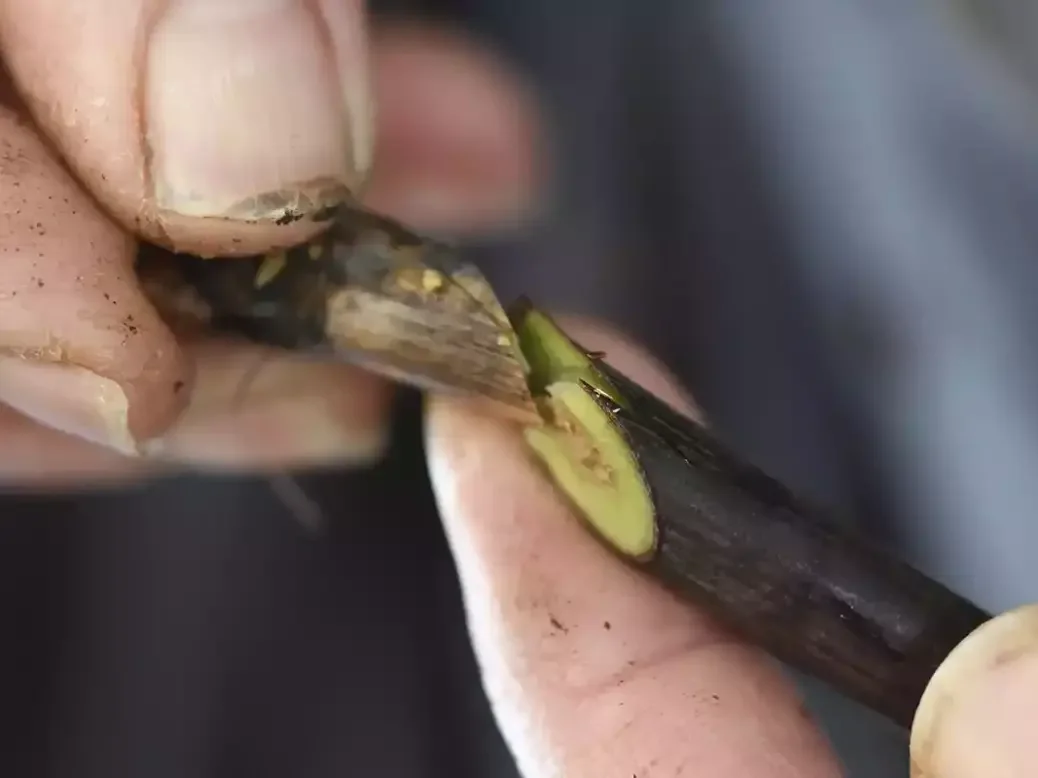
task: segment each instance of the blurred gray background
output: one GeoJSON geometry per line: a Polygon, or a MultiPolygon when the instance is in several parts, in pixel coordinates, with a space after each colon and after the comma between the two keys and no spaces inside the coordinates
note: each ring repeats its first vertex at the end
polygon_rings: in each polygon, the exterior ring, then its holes
{"type": "MultiPolygon", "coordinates": [[[[513,243],[471,248],[505,296],[526,291],[542,304],[609,318],[640,336],[689,384],[723,436],[741,452],[797,489],[833,505],[931,574],[992,610],[1038,598],[1032,551],[1038,546],[1038,365],[1031,342],[1038,326],[1038,270],[1031,258],[1038,243],[1038,17],[1025,2],[877,0],[598,1],[458,0],[423,4],[375,3],[384,12],[437,14],[476,32],[500,48],[535,84],[550,116],[559,179],[544,228],[513,243]]],[[[0,612],[7,625],[0,647],[0,774],[46,778],[170,778],[390,776],[402,778],[512,776],[515,771],[491,721],[465,637],[458,591],[426,482],[416,402],[402,403],[396,447],[388,462],[369,473],[308,475],[302,482],[333,521],[327,536],[313,538],[296,525],[262,482],[184,478],[119,495],[0,498],[0,612]]],[[[810,698],[854,778],[906,777],[906,738],[875,717],[805,681],[810,698]]]]}

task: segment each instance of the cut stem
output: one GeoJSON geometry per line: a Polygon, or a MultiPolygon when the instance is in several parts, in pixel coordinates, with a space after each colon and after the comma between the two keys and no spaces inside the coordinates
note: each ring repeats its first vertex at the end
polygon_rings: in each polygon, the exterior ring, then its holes
{"type": "Polygon", "coordinates": [[[615,551],[637,560],[649,559],[656,550],[657,534],[653,503],[643,472],[628,443],[603,401],[618,404],[622,399],[608,380],[597,369],[589,354],[566,336],[547,315],[522,300],[511,313],[519,344],[530,367],[529,384],[547,424],[523,430],[526,441],[547,468],[553,480],[576,507],[578,515],[615,551]]]}
{"type": "Polygon", "coordinates": [[[649,559],[656,550],[657,534],[653,504],[640,466],[609,413],[598,404],[585,383],[563,381],[549,384],[546,391],[551,410],[550,424],[525,429],[525,440],[543,462],[560,488],[575,504],[580,516],[608,543],[621,554],[639,560],[649,559]]]}
{"type": "Polygon", "coordinates": [[[926,576],[880,550],[791,494],[785,487],[731,453],[704,429],[572,341],[546,316],[526,305],[513,316],[514,327],[532,370],[530,384],[546,424],[526,431],[526,440],[583,519],[613,551],[779,659],[832,685],[838,690],[907,728],[931,675],[952,649],[990,615],[926,576]]]}
{"type": "Polygon", "coordinates": [[[393,220],[346,205],[328,229],[309,242],[272,254],[219,261],[169,252],[156,246],[142,245],[137,264],[138,275],[158,310],[177,327],[240,336],[265,345],[332,356],[416,388],[479,398],[494,412],[528,424],[540,421],[527,385],[527,365],[514,341],[509,319],[480,270],[443,243],[414,233],[393,220]]]}

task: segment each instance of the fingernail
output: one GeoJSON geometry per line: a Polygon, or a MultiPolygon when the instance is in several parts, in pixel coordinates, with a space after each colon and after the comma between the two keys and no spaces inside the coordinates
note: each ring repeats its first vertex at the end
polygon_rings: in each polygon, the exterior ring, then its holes
{"type": "Polygon", "coordinates": [[[368,166],[371,116],[366,93],[358,93],[354,81],[342,69],[363,69],[362,52],[333,52],[324,20],[303,0],[172,0],[150,37],[146,94],[146,134],[154,196],[160,208],[183,215],[257,221],[285,221],[322,213],[358,191],[368,166]]]}
{"type": "Polygon", "coordinates": [[[926,691],[917,712],[911,736],[912,778],[1022,778],[1034,775],[1038,752],[1034,723],[1038,718],[1038,606],[1029,606],[1002,615],[982,626],[955,649],[938,670],[926,691]]]}
{"type": "Polygon", "coordinates": [[[0,358],[0,401],[43,425],[129,455],[136,455],[137,447],[128,427],[128,402],[125,394],[117,383],[78,366],[34,361],[15,357],[0,358]]]}

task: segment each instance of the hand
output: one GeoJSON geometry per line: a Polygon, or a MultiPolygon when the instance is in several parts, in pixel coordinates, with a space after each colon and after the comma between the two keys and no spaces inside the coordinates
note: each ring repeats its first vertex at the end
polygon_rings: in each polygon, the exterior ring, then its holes
{"type": "Polygon", "coordinates": [[[143,296],[131,268],[138,236],[179,249],[214,254],[251,254],[305,239],[321,227],[306,217],[319,207],[363,190],[365,203],[422,227],[462,232],[493,228],[520,215],[532,197],[533,109],[520,86],[490,55],[454,34],[399,26],[368,34],[361,0],[120,0],[40,1],[0,0],[0,50],[11,79],[0,73],[0,435],[0,485],[126,477],[171,463],[205,467],[251,468],[311,463],[366,463],[380,455],[386,439],[388,384],[349,367],[291,360],[222,343],[178,341],[143,296]],[[305,216],[290,225],[275,224],[288,207],[305,216]],[[240,401],[239,390],[262,359],[262,367],[240,401]]]}
{"type": "MultiPolygon", "coordinates": [[[[773,663],[617,560],[572,515],[510,427],[476,414],[464,401],[439,398],[431,402],[428,415],[428,459],[433,485],[459,572],[471,636],[491,703],[502,731],[526,778],[643,778],[698,775],[720,778],[816,778],[840,774],[823,736],[812,725],[795,692],[773,663]]],[[[592,323],[561,320],[571,335],[588,349],[604,351],[612,365],[678,406],[694,413],[689,400],[656,362],[621,336],[592,323]]]]}
{"type": "MultiPolygon", "coordinates": [[[[578,523],[510,428],[479,415],[463,401],[439,398],[431,402],[427,433],[431,476],[461,579],[469,625],[486,688],[503,733],[527,778],[619,778],[694,775],[728,778],[817,778],[840,775],[838,763],[776,664],[640,574],[625,567],[578,523]]],[[[936,675],[919,710],[912,738],[914,778],[1022,778],[1036,774],[1035,723],[1038,719],[1038,606],[991,621],[962,643],[936,675]]],[[[596,324],[570,321],[568,331],[589,349],[604,351],[613,365],[694,416],[697,411],[661,367],[630,342],[596,324]]]]}
{"type": "Polygon", "coordinates": [[[945,661],[929,685],[917,712],[912,737],[913,778],[1023,778],[1038,773],[1038,743],[1036,739],[1038,716],[1038,605],[1030,605],[1001,615],[981,627],[959,645],[945,661]]]}

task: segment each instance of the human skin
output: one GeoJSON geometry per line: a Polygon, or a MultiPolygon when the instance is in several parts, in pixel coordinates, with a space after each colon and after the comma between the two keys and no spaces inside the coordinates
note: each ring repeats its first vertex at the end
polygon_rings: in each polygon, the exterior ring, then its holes
{"type": "Polygon", "coordinates": [[[443,33],[396,27],[368,39],[359,2],[285,3],[263,1],[218,3],[92,2],[0,0],[0,45],[14,84],[0,85],[0,290],[0,432],[9,444],[0,453],[0,479],[9,482],[114,477],[173,464],[237,469],[323,462],[366,463],[383,451],[389,387],[360,370],[176,339],[138,289],[131,267],[138,237],[214,255],[257,252],[298,241],[321,227],[307,219],[277,226],[276,214],[240,205],[272,201],[265,193],[282,190],[285,203],[322,205],[311,184],[363,196],[366,203],[417,225],[464,232],[491,229],[514,219],[533,198],[532,108],[522,86],[479,47],[443,33]],[[372,169],[372,149],[377,136],[380,162],[372,169]],[[381,96],[376,119],[371,93],[381,96]]]}
{"type": "MultiPolygon", "coordinates": [[[[357,0],[199,0],[178,3],[153,0],[0,0],[0,48],[11,79],[0,86],[0,483],[11,486],[86,485],[136,478],[174,466],[250,470],[314,463],[366,464],[382,455],[390,386],[354,368],[293,360],[222,343],[186,341],[167,329],[135,284],[131,264],[139,238],[211,255],[252,253],[300,240],[320,227],[304,218],[286,227],[275,224],[281,206],[310,211],[348,192],[418,227],[465,232],[497,229],[521,219],[537,201],[539,116],[523,83],[487,51],[449,31],[400,27],[368,33],[357,0]],[[263,366],[243,394],[238,391],[261,359],[263,366]]],[[[575,521],[512,430],[459,400],[431,399],[427,427],[430,473],[458,569],[485,686],[505,736],[527,778],[702,775],[745,778],[836,776],[840,769],[791,685],[771,660],[614,560],[575,521]]],[[[1038,617],[1025,608],[982,629],[949,659],[926,696],[912,740],[916,776],[1025,776],[1029,755],[1038,617]]],[[[606,351],[618,367],[694,414],[690,401],[663,368],[634,343],[600,323],[563,319],[583,343],[606,351]]]]}

